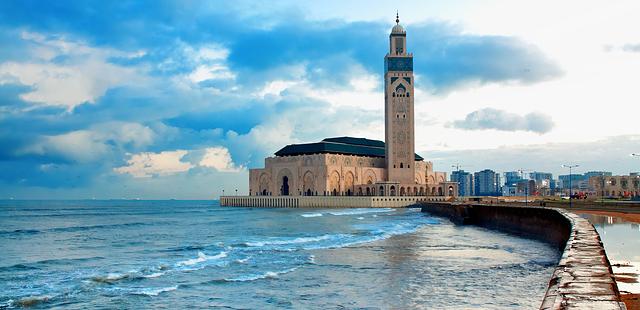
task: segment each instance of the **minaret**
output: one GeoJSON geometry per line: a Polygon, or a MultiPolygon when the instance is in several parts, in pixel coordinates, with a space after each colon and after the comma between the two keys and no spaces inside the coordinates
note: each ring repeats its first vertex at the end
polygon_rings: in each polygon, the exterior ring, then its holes
{"type": "Polygon", "coordinates": [[[399,16],[396,15],[396,24],[392,29],[389,42],[390,48],[389,52],[385,57],[385,143],[386,147],[385,151],[388,176],[388,181],[415,184],[414,126],[413,55],[406,52],[406,32],[399,23],[399,16]]]}

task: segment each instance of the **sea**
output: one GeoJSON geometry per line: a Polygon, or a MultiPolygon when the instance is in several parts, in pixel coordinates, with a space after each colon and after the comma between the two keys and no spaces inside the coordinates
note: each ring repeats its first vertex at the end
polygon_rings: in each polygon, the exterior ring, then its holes
{"type": "Polygon", "coordinates": [[[446,219],[431,216],[416,209],[283,209],[220,207],[217,201],[147,201],[135,200],[21,201],[0,201],[0,309],[30,308],[35,309],[173,309],[200,308],[251,309],[538,309],[550,278],[561,254],[558,249],[542,242],[473,226],[454,225],[446,219]]]}

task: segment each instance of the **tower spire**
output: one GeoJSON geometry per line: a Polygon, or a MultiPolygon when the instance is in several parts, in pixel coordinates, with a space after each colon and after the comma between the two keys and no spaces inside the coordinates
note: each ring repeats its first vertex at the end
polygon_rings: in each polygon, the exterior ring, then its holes
{"type": "Polygon", "coordinates": [[[396,19],[396,23],[399,24],[399,14],[397,9],[396,19]]]}

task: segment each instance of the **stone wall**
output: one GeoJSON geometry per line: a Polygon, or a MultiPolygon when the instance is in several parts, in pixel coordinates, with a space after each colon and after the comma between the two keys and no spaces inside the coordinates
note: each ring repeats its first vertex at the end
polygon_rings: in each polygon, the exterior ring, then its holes
{"type": "Polygon", "coordinates": [[[592,225],[587,220],[567,211],[552,208],[532,207],[522,207],[445,203],[421,202],[422,211],[451,219],[455,223],[477,225],[539,239],[552,244],[563,251],[562,257],[551,278],[540,309],[626,309],[620,298],[611,267],[598,234],[592,225]]]}
{"type": "Polygon", "coordinates": [[[389,196],[318,196],[225,196],[220,198],[220,205],[231,207],[253,207],[276,208],[398,208],[412,206],[419,202],[438,201],[446,201],[452,199],[452,197],[439,196],[433,197],[413,196],[409,197],[389,196]]]}

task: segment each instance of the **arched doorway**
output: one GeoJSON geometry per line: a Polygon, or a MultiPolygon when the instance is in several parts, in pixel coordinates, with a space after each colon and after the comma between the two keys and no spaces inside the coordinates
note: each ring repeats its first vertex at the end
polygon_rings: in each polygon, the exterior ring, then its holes
{"type": "Polygon", "coordinates": [[[406,196],[405,188],[403,187],[401,187],[400,192],[400,196],[406,196]]]}
{"type": "Polygon", "coordinates": [[[283,176],[282,181],[281,195],[286,196],[290,195],[289,194],[289,179],[287,176],[283,176]]]}
{"type": "Polygon", "coordinates": [[[311,189],[307,189],[306,194],[306,196],[312,196],[312,192],[311,189]]]}
{"type": "Polygon", "coordinates": [[[352,194],[351,189],[347,189],[346,195],[349,196],[353,195],[352,194]]]}
{"type": "Polygon", "coordinates": [[[379,188],[379,194],[380,196],[384,196],[384,188],[385,187],[381,186],[379,188]]]}
{"type": "Polygon", "coordinates": [[[438,187],[438,196],[443,196],[443,191],[442,187],[438,187]]]}
{"type": "Polygon", "coordinates": [[[448,192],[448,196],[454,196],[453,190],[453,186],[449,186],[448,192]]]}
{"type": "Polygon", "coordinates": [[[361,186],[358,190],[358,196],[362,196],[363,194],[363,192],[361,186]]]}
{"type": "Polygon", "coordinates": [[[394,196],[396,195],[396,191],[395,186],[391,186],[390,189],[390,196],[394,196]]]}
{"type": "Polygon", "coordinates": [[[338,189],[333,189],[332,194],[332,196],[337,196],[338,195],[337,190],[338,189]]]}
{"type": "Polygon", "coordinates": [[[371,195],[371,191],[369,187],[367,187],[366,190],[366,195],[369,196],[371,195]]]}
{"type": "Polygon", "coordinates": [[[262,190],[262,195],[265,196],[267,195],[267,190],[265,189],[262,190]]]}

